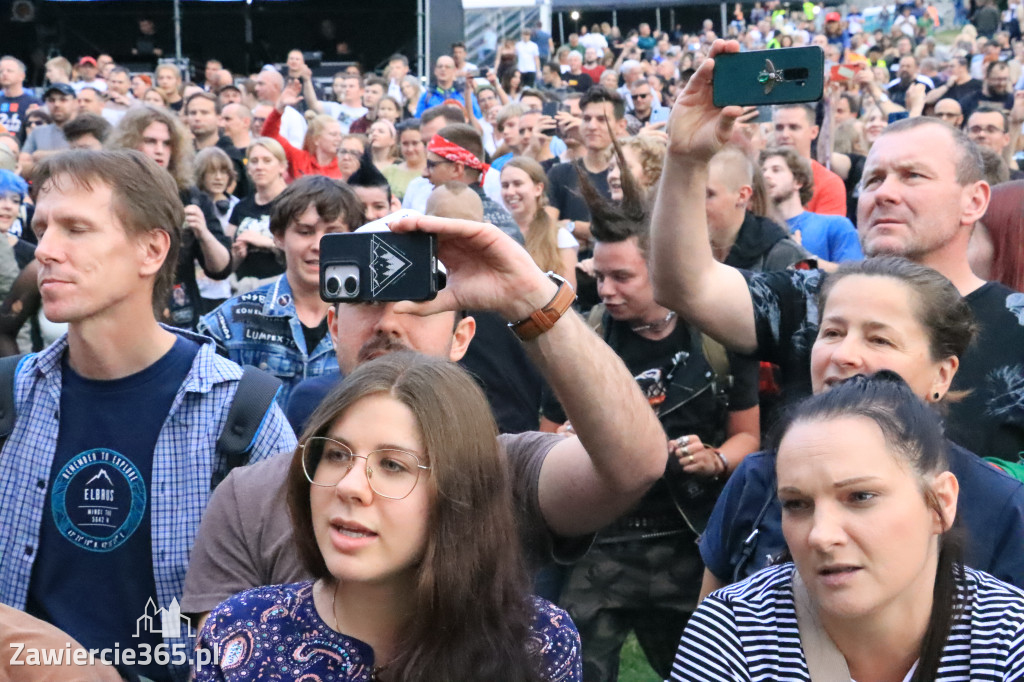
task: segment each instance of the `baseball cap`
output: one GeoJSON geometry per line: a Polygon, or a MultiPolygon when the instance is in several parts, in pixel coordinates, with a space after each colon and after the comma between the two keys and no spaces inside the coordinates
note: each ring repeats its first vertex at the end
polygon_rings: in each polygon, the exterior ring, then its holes
{"type": "Polygon", "coordinates": [[[47,87],[43,94],[44,101],[50,93],[55,91],[67,96],[75,97],[76,93],[73,87],[66,83],[56,83],[47,87]]]}
{"type": "Polygon", "coordinates": [[[97,66],[97,62],[96,59],[90,56],[85,56],[79,59],[78,65],[80,66],[86,64],[90,64],[93,66],[97,66]]]}
{"type": "Polygon", "coordinates": [[[217,90],[217,94],[223,93],[224,91],[231,90],[238,92],[241,94],[242,92],[241,88],[233,83],[232,84],[228,84],[221,87],[217,90]]]}
{"type": "Polygon", "coordinates": [[[825,20],[826,22],[837,21],[841,21],[841,16],[839,12],[832,11],[826,14],[825,20]]]}

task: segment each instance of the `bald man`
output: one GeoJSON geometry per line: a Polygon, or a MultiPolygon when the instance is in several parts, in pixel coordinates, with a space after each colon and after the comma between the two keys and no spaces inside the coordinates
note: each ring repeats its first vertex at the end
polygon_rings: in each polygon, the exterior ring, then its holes
{"type": "Polygon", "coordinates": [[[806,251],[789,237],[785,229],[765,217],[756,215],[749,210],[753,192],[754,164],[738,147],[726,147],[712,158],[709,168],[706,209],[710,240],[716,260],[737,268],[755,271],[783,270],[794,263],[811,257],[806,251]]]}
{"type": "MultiPolygon", "coordinates": [[[[255,84],[256,96],[260,104],[274,105],[280,96],[284,86],[283,76],[271,67],[266,67],[255,77],[255,84]]],[[[302,148],[307,127],[306,119],[301,112],[289,106],[285,108],[281,118],[280,133],[291,145],[297,148],[302,148]]]]}
{"type": "Polygon", "coordinates": [[[942,120],[957,128],[961,127],[963,123],[963,112],[962,107],[958,100],[951,98],[944,98],[937,101],[934,106],[933,112],[933,116],[942,120]]]}

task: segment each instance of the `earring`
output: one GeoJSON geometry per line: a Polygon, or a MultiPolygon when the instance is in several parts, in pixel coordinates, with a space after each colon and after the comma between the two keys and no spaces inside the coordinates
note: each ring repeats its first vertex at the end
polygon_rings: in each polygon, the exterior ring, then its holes
{"type": "Polygon", "coordinates": [[[939,400],[941,396],[940,395],[937,391],[932,394],[933,400],[937,401],[939,400]]]}

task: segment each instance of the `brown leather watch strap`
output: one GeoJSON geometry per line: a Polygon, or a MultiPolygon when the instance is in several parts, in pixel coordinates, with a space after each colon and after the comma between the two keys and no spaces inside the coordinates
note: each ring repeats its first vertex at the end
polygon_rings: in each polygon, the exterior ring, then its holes
{"type": "Polygon", "coordinates": [[[529,317],[517,322],[508,325],[521,341],[531,341],[552,328],[557,321],[569,310],[576,298],[575,292],[570,284],[562,277],[552,272],[547,272],[547,276],[560,286],[551,301],[542,308],[533,312],[529,317]]]}

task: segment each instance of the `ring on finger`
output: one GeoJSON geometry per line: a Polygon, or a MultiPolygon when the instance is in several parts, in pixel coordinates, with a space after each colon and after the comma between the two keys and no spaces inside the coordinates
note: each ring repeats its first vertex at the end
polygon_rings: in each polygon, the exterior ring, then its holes
{"type": "Polygon", "coordinates": [[[681,437],[680,441],[683,446],[687,446],[690,441],[690,437],[689,435],[685,435],[681,437]]]}
{"type": "Polygon", "coordinates": [[[691,454],[688,456],[688,460],[690,464],[694,464],[695,462],[695,458],[693,454],[691,454]]]}

